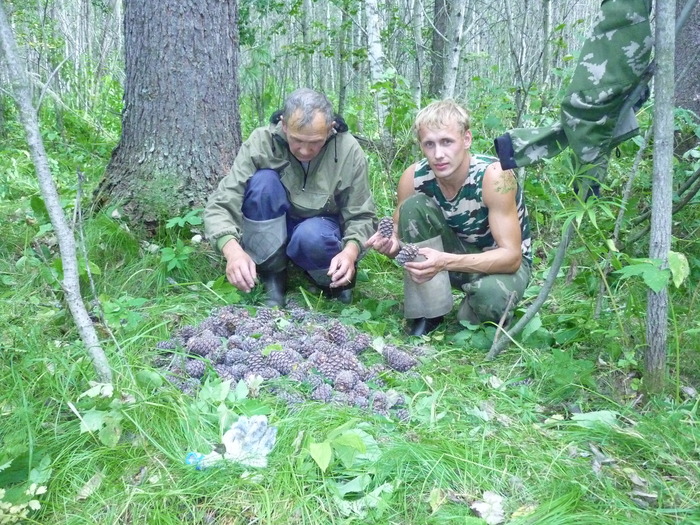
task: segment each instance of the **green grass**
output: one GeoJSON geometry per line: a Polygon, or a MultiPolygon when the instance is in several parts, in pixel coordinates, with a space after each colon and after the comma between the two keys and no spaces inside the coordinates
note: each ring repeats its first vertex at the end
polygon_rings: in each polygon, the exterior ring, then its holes
{"type": "MultiPolygon", "coordinates": [[[[117,220],[103,213],[87,218],[81,225],[93,272],[81,274],[82,290],[114,372],[114,394],[93,396],[94,371],[67,310],[58,281],[57,250],[39,210],[30,204],[37,187],[17,143],[0,152],[0,189],[7,198],[0,205],[0,488],[4,501],[29,501],[24,491],[33,481],[47,489],[23,523],[276,524],[481,524],[469,506],[490,491],[502,495],[507,524],[700,524],[700,427],[698,421],[700,368],[696,286],[670,288],[673,311],[669,343],[670,387],[666,395],[647,404],[639,400],[647,291],[640,283],[608,277],[613,296],[596,316],[600,233],[608,228],[602,213],[598,230],[584,222],[558,283],[531,330],[492,362],[484,361],[495,329],[460,326],[454,318],[426,341],[406,337],[401,316],[402,276],[395,264],[372,252],[362,260],[354,302],[350,307],[311,294],[302,275],[293,274],[290,298],[376,336],[402,344],[425,344],[428,351],[416,371],[386,377],[390,386],[410,396],[411,420],[401,423],[355,410],[308,402],[293,411],[264,389],[241,400],[220,402],[185,395],[165,381],[159,387],[142,379],[158,377],[156,343],[170,337],[181,326],[197,323],[226,303],[259,304],[260,291],[240,295],[220,280],[224,264],[206,245],[189,245],[189,235],[174,228],[162,231],[151,250],[117,220]],[[184,463],[187,451],[209,451],[220,439],[220,422],[254,409],[264,411],[279,433],[266,468],[254,469],[231,463],[199,471],[184,463]],[[372,454],[345,464],[335,455],[324,472],[309,453],[311,444],[325,442],[343,424],[370,442],[372,454]],[[98,430],[80,431],[87,414],[97,414],[114,430],[103,435],[98,430]],[[162,260],[163,248],[180,249],[181,265],[169,271],[162,260]],[[349,482],[362,487],[342,496],[349,482]],[[614,424],[605,417],[615,412],[614,424]]],[[[518,314],[534,299],[558,240],[562,218],[552,189],[545,184],[531,193],[538,256],[533,284],[518,314]]],[[[393,211],[394,181],[372,159],[373,185],[380,216],[393,211]]],[[[59,176],[69,210],[76,191],[70,177],[79,147],[57,151],[59,176]]],[[[683,220],[683,245],[695,283],[699,269],[694,216],[683,220]]],[[[98,174],[107,156],[81,156],[87,174],[98,174]]]]}

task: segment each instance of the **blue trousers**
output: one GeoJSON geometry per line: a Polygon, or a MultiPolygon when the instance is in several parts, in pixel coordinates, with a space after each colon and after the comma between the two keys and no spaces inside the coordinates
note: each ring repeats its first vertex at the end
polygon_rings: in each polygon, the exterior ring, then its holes
{"type": "Polygon", "coordinates": [[[242,210],[246,218],[255,221],[271,220],[286,214],[288,240],[286,248],[286,255],[295,264],[307,271],[319,270],[329,268],[331,259],[342,250],[342,234],[340,226],[339,217],[323,215],[307,218],[293,217],[288,213],[291,207],[285,188],[282,184],[278,173],[270,169],[260,169],[248,181],[246,185],[242,210]]]}

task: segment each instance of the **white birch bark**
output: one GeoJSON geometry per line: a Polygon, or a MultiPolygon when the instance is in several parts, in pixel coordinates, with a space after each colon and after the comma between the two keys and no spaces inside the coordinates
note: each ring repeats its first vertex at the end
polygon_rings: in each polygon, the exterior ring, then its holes
{"type": "Polygon", "coordinates": [[[415,76],[413,80],[413,93],[416,106],[420,107],[422,102],[423,80],[422,71],[425,64],[425,54],[423,38],[422,34],[424,22],[423,4],[422,0],[413,0],[411,8],[412,16],[412,24],[416,61],[415,67],[416,69],[415,76]]]}
{"type": "Polygon", "coordinates": [[[36,110],[32,105],[28,79],[24,68],[19,61],[19,54],[2,3],[0,3],[0,42],[9,74],[13,85],[16,100],[24,127],[39,182],[41,193],[57,238],[63,267],[64,278],[61,283],[69,309],[75,322],[80,336],[92,361],[95,371],[101,382],[109,383],[112,379],[112,372],[105,354],[100,344],[97,334],[81,297],[80,290],[75,238],[63,211],[55,183],[51,175],[47,157],[40,132],[36,110]]]}
{"type": "Polygon", "coordinates": [[[442,92],[443,98],[453,98],[455,93],[455,89],[462,47],[462,37],[468,0],[457,0],[453,6],[454,11],[452,17],[450,41],[451,43],[447,60],[447,64],[442,92]]]}
{"type": "MultiPolygon", "coordinates": [[[[371,82],[374,84],[380,81],[385,73],[385,58],[383,46],[381,40],[381,31],[383,27],[382,20],[379,13],[377,0],[367,0],[365,5],[366,11],[366,24],[368,43],[368,50],[371,82]]],[[[375,102],[379,126],[380,135],[385,135],[385,126],[388,109],[382,101],[378,93],[379,92],[375,92],[375,102]]]]}

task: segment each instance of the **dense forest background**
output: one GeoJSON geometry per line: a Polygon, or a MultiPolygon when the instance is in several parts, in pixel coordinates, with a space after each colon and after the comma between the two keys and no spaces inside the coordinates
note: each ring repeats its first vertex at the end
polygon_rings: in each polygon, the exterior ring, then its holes
{"type": "MultiPolygon", "coordinates": [[[[76,242],[80,293],[103,350],[109,374],[102,373],[70,310],[59,237],[37,177],[34,146],[28,140],[8,59],[0,67],[0,522],[53,523],[538,523],[700,523],[700,438],[697,415],[700,399],[699,243],[700,115],[700,9],[693,0],[674,2],[677,17],[688,16],[672,47],[671,75],[649,82],[650,97],[637,111],[641,134],[615,148],[598,198],[584,199],[576,193],[588,170],[569,152],[519,171],[532,221],[535,254],[533,282],[515,316],[525,316],[549,281],[554,285],[525,327],[493,361],[485,356],[503,333],[496,327],[453,324],[429,338],[413,341],[401,329],[401,272],[392,262],[372,253],[362,261],[354,303],[347,307],[313,296],[299,280],[290,294],[305,313],[270,314],[260,307],[258,291],[243,297],[224,281],[222,260],[201,236],[201,206],[251,130],[266,122],[291,90],[304,85],[325,91],[368,153],[371,181],[380,217],[393,212],[397,176],[420,155],[410,129],[416,111],[431,100],[452,96],[472,110],[474,150],[493,154],[493,138],[511,129],[552,125],[601,3],[597,0],[398,0],[328,1],[1,0],[15,42],[61,206],[76,242]],[[201,333],[226,306],[261,321],[255,336],[269,355],[285,344],[283,328],[304,318],[308,331],[337,338],[337,330],[372,342],[361,356],[367,366],[379,367],[389,348],[408,348],[418,363],[408,371],[377,367],[370,407],[392,398],[398,410],[370,410],[315,398],[307,382],[290,389],[289,380],[236,381],[177,345],[187,331],[201,333]],[[266,468],[247,468],[237,463],[199,470],[185,463],[188,451],[215,451],[232,420],[263,414],[279,431],[266,468]],[[654,198],[662,189],[658,169],[668,175],[668,226],[661,258],[655,255],[654,198]],[[655,344],[661,344],[661,386],[649,392],[648,357],[655,344]],[[654,137],[662,102],[674,94],[670,133],[654,137]],[[658,152],[666,141],[670,154],[665,171],[658,152]]],[[[654,4],[653,25],[668,23],[654,4]]],[[[668,69],[657,45],[656,66],[668,69]]]]}

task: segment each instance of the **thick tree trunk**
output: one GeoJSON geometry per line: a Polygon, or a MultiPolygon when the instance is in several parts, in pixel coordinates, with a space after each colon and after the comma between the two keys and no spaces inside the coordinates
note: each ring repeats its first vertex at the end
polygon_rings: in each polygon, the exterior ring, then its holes
{"type": "Polygon", "coordinates": [[[163,219],[179,215],[185,209],[200,206],[229,168],[241,143],[238,109],[237,60],[238,45],[236,0],[182,0],[175,2],[164,0],[126,0],[124,5],[126,77],[121,141],[113,154],[104,179],[97,192],[97,205],[118,205],[123,216],[146,227],[154,226],[163,219]]]}
{"type": "MultiPolygon", "coordinates": [[[[381,39],[381,33],[383,26],[382,20],[379,13],[377,0],[367,0],[365,4],[367,19],[368,55],[371,79],[373,84],[379,82],[383,77],[386,71],[384,48],[381,39]]],[[[386,118],[388,113],[388,109],[381,97],[380,90],[376,90],[375,99],[380,134],[383,138],[386,133],[386,118]]]]}
{"type": "MultiPolygon", "coordinates": [[[[656,69],[654,77],[655,104],[654,111],[654,151],[652,197],[652,213],[650,237],[650,258],[662,260],[662,266],[667,268],[671,237],[672,197],[673,124],[674,89],[675,0],[668,0],[656,3],[656,27],[655,50],[656,69]]],[[[647,317],[647,345],[645,353],[645,365],[644,386],[646,393],[655,394],[662,392],[665,385],[668,317],[668,292],[666,288],[657,293],[650,290],[648,294],[647,317]]]]}

